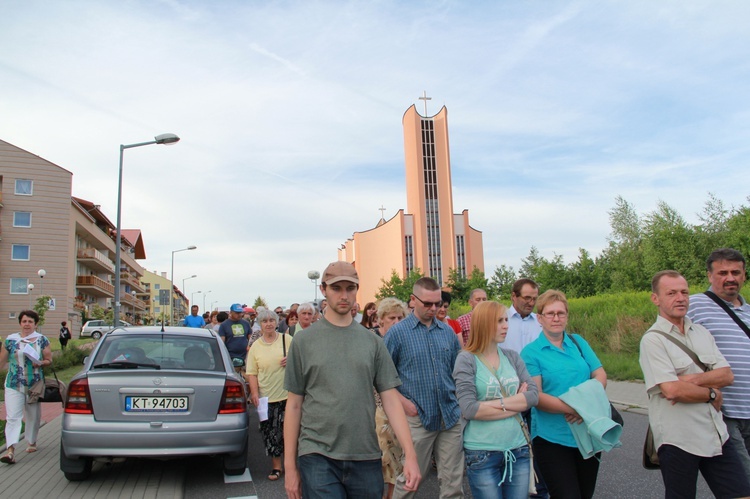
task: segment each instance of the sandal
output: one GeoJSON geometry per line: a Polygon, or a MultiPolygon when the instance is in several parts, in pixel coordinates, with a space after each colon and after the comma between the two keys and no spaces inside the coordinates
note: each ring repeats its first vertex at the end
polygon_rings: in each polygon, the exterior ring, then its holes
{"type": "Polygon", "coordinates": [[[37,452],[37,445],[35,444],[30,443],[27,445],[26,452],[28,453],[32,453],[37,452]]]}
{"type": "Polygon", "coordinates": [[[7,464],[15,464],[14,453],[10,450],[6,452],[6,454],[1,457],[0,458],[0,462],[7,464]]]}
{"type": "Polygon", "coordinates": [[[280,478],[281,474],[281,470],[277,469],[274,469],[269,473],[268,478],[271,481],[276,481],[280,478]]]}

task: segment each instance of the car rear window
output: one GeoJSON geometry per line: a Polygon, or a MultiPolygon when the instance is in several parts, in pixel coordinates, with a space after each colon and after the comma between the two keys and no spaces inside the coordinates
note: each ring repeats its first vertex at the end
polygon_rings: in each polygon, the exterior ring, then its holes
{"type": "Polygon", "coordinates": [[[146,335],[110,336],[106,337],[93,362],[93,366],[107,366],[113,363],[133,363],[158,366],[162,369],[169,369],[215,371],[225,371],[219,347],[215,338],[197,338],[165,334],[146,335]]]}

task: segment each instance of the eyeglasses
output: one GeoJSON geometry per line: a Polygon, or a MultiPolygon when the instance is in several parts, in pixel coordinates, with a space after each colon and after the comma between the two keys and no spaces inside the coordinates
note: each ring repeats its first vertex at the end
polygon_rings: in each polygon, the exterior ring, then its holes
{"type": "Polygon", "coordinates": [[[415,298],[421,302],[424,306],[428,308],[437,307],[441,307],[443,302],[442,301],[434,302],[428,302],[424,301],[416,295],[412,294],[415,298]]]}
{"type": "Polygon", "coordinates": [[[519,296],[516,298],[519,298],[525,302],[529,303],[530,302],[534,302],[536,301],[538,297],[536,296],[519,296]]]}
{"type": "Polygon", "coordinates": [[[547,312],[540,314],[547,319],[551,320],[555,318],[556,317],[560,319],[564,319],[568,316],[568,312],[547,312]]]}

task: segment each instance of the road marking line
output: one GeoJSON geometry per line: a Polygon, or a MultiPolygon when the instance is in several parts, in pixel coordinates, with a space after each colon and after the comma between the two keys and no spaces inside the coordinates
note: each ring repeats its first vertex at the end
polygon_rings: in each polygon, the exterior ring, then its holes
{"type": "Polygon", "coordinates": [[[224,474],[224,483],[237,483],[252,482],[252,478],[248,468],[245,468],[244,474],[239,475],[235,475],[231,476],[224,474]]]}

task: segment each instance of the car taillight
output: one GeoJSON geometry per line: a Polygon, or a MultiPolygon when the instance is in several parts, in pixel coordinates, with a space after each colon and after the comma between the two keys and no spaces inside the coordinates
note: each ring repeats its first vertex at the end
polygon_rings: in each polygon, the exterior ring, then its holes
{"type": "Polygon", "coordinates": [[[93,410],[88,383],[88,380],[84,378],[72,381],[68,386],[67,399],[65,406],[65,413],[76,414],[93,414],[93,410]]]}
{"type": "Polygon", "coordinates": [[[221,402],[218,413],[221,414],[226,414],[241,413],[246,411],[247,404],[243,385],[239,382],[234,380],[226,380],[221,402]]]}

